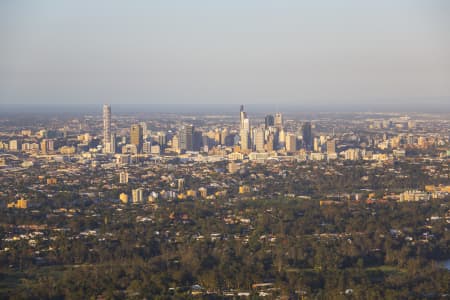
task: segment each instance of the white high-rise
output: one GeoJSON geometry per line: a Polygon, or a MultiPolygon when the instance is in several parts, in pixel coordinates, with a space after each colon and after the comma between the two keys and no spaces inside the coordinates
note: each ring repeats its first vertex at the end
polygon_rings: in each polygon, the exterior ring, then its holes
{"type": "Polygon", "coordinates": [[[245,151],[250,150],[251,146],[250,131],[250,122],[245,111],[244,112],[244,107],[245,106],[241,105],[240,110],[240,133],[239,131],[240,139],[241,149],[245,151]]]}
{"type": "Polygon", "coordinates": [[[248,118],[245,118],[242,123],[242,126],[240,130],[241,145],[241,149],[245,151],[250,150],[251,146],[250,131],[250,123],[248,118]]]}
{"type": "Polygon", "coordinates": [[[106,151],[111,148],[111,109],[110,105],[105,104],[104,106],[103,104],[103,147],[105,150],[105,152],[109,152],[111,151],[106,151]]]}

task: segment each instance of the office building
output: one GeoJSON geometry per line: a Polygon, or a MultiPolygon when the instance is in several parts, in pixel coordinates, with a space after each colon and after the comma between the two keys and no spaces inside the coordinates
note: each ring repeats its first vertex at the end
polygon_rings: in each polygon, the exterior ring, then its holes
{"type": "Polygon", "coordinates": [[[222,145],[226,145],[227,138],[229,135],[229,133],[228,128],[224,128],[221,133],[221,139],[220,144],[222,145]]]}
{"type": "Polygon", "coordinates": [[[274,122],[274,126],[278,128],[279,129],[281,129],[283,126],[283,118],[281,113],[276,113],[275,116],[274,122]]]}
{"type": "Polygon", "coordinates": [[[250,150],[251,150],[252,146],[250,132],[250,125],[248,117],[243,120],[242,128],[240,130],[240,135],[241,149],[245,151],[250,150]]]}
{"type": "Polygon", "coordinates": [[[167,143],[167,136],[165,132],[158,132],[157,135],[157,140],[158,144],[162,147],[160,148],[163,149],[166,147],[167,143]]]}
{"type": "Polygon", "coordinates": [[[9,150],[12,151],[18,151],[19,147],[19,142],[16,140],[10,140],[9,143],[9,150]]]}
{"type": "Polygon", "coordinates": [[[268,138],[267,136],[267,141],[265,147],[266,145],[266,151],[270,152],[274,150],[275,146],[274,148],[275,142],[275,137],[274,133],[269,133],[268,138]]]}
{"type": "Polygon", "coordinates": [[[292,134],[293,133],[288,133],[286,136],[286,151],[289,152],[296,152],[297,150],[297,139],[296,135],[292,134]]]}
{"type": "Polygon", "coordinates": [[[240,107],[240,128],[242,129],[244,127],[243,123],[244,121],[247,117],[247,115],[245,111],[244,112],[244,107],[242,104],[240,107]]]}
{"type": "Polygon", "coordinates": [[[328,156],[330,154],[335,154],[336,152],[336,143],[334,139],[330,139],[332,140],[327,141],[327,152],[328,156]]]}
{"type": "Polygon", "coordinates": [[[302,127],[302,133],[303,143],[303,147],[307,150],[311,150],[313,145],[313,139],[312,134],[311,123],[309,122],[305,122],[302,127]]]}
{"type": "Polygon", "coordinates": [[[265,128],[268,129],[270,127],[274,126],[275,122],[274,124],[274,116],[272,115],[266,115],[265,120],[265,128]]]}
{"type": "Polygon", "coordinates": [[[281,128],[281,129],[278,133],[278,143],[277,148],[279,149],[283,149],[285,147],[286,139],[286,134],[283,128],[281,128]]]}
{"type": "Polygon", "coordinates": [[[53,152],[54,150],[54,141],[49,139],[43,139],[40,144],[41,148],[41,153],[46,154],[49,152],[53,152]]]}
{"type": "Polygon", "coordinates": [[[174,151],[179,152],[180,150],[180,140],[178,136],[179,135],[174,135],[172,138],[171,143],[171,147],[173,150],[174,151]]]}
{"type": "Polygon", "coordinates": [[[200,151],[200,150],[204,144],[203,143],[203,139],[202,132],[200,131],[195,131],[194,129],[193,136],[193,151],[200,151]]]}
{"type": "Polygon", "coordinates": [[[250,122],[245,111],[244,112],[244,107],[245,106],[241,105],[240,112],[240,132],[239,130],[240,142],[241,150],[243,151],[247,151],[251,150],[252,146],[251,147],[250,126],[250,122]]]}
{"type": "Polygon", "coordinates": [[[314,136],[313,143],[313,150],[316,152],[320,152],[320,143],[319,138],[315,137],[314,136]]]}
{"type": "Polygon", "coordinates": [[[151,153],[152,142],[148,141],[144,141],[146,142],[143,142],[142,152],[147,154],[151,153]]]}
{"type": "Polygon", "coordinates": [[[264,146],[265,142],[265,133],[263,128],[260,127],[255,129],[255,150],[258,152],[264,152],[265,150],[264,146]]]}
{"type": "Polygon", "coordinates": [[[185,125],[181,128],[179,136],[179,149],[182,151],[193,151],[193,145],[194,127],[191,123],[191,125],[185,125]]]}
{"type": "Polygon", "coordinates": [[[142,150],[143,138],[143,130],[141,125],[139,124],[135,124],[131,126],[130,137],[130,144],[135,145],[139,154],[142,150]]]}
{"type": "Polygon", "coordinates": [[[147,138],[148,135],[147,124],[146,122],[140,122],[139,124],[142,128],[143,135],[144,139],[147,138]]]}
{"type": "Polygon", "coordinates": [[[110,142],[108,142],[104,143],[104,147],[103,149],[104,153],[115,153],[116,151],[116,135],[111,133],[110,142]]]}
{"type": "Polygon", "coordinates": [[[214,141],[216,145],[220,145],[221,143],[221,131],[220,133],[219,129],[216,129],[214,132],[214,141]]]}

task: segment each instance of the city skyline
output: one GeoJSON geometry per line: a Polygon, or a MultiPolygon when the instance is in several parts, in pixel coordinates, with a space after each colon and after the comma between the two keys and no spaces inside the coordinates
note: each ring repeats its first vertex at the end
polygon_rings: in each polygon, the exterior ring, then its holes
{"type": "Polygon", "coordinates": [[[0,0],[0,220],[0,299],[295,299],[444,299],[450,293],[450,0],[310,1],[276,0],[70,1],[44,0],[36,1],[0,0]]]}
{"type": "Polygon", "coordinates": [[[442,298],[448,294],[450,273],[449,230],[450,218],[450,144],[448,115],[416,113],[323,113],[314,118],[287,115],[279,110],[257,115],[248,105],[231,105],[235,115],[167,115],[117,114],[115,105],[102,104],[92,113],[76,117],[57,114],[49,117],[38,115],[0,117],[0,216],[5,222],[0,225],[0,273],[4,279],[0,285],[0,298],[77,298],[127,298],[137,296],[165,299],[203,297],[214,299],[233,297],[296,299],[337,298],[344,295],[357,299],[421,299],[430,295],[442,298]]]}

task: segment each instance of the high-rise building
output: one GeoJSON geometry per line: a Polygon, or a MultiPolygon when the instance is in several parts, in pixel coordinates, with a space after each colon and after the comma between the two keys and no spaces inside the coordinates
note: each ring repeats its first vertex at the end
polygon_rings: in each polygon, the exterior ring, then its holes
{"type": "Polygon", "coordinates": [[[277,148],[280,149],[284,149],[286,142],[286,134],[283,128],[280,128],[282,129],[278,131],[277,148]]]}
{"type": "Polygon", "coordinates": [[[297,150],[297,139],[296,135],[292,134],[293,133],[288,133],[286,136],[286,151],[289,152],[296,152],[297,150]]]}
{"type": "Polygon", "coordinates": [[[107,144],[111,145],[111,109],[110,105],[105,104],[104,106],[103,104],[103,146],[105,150],[107,144]]]}
{"type": "Polygon", "coordinates": [[[163,150],[166,146],[167,142],[167,136],[165,132],[158,132],[157,135],[157,141],[158,143],[161,147],[163,150]]]}
{"type": "Polygon", "coordinates": [[[131,126],[130,137],[130,144],[135,145],[137,149],[137,150],[139,154],[142,150],[143,138],[143,130],[140,124],[135,124],[131,126]]]}
{"type": "Polygon", "coordinates": [[[143,143],[142,152],[147,154],[151,153],[152,142],[148,141],[144,141],[143,143]]]}
{"type": "Polygon", "coordinates": [[[214,133],[214,140],[216,145],[220,145],[221,143],[221,133],[219,129],[216,129],[214,133]]]}
{"type": "Polygon", "coordinates": [[[245,111],[244,112],[244,107],[245,106],[241,105],[240,112],[240,129],[239,134],[240,138],[241,150],[246,151],[251,150],[252,146],[251,147],[250,126],[250,122],[245,111]]]}
{"type": "Polygon", "coordinates": [[[226,140],[229,135],[229,133],[228,128],[224,128],[221,132],[221,139],[220,144],[222,145],[226,145],[226,140]]]}
{"type": "Polygon", "coordinates": [[[335,154],[336,152],[336,143],[334,139],[330,139],[332,140],[327,141],[327,154],[335,154]]]}
{"type": "Polygon", "coordinates": [[[200,151],[201,148],[203,144],[203,139],[202,132],[200,131],[195,131],[194,129],[193,136],[193,151],[200,151]]]}
{"type": "Polygon", "coordinates": [[[172,143],[172,149],[177,152],[181,151],[180,150],[180,140],[178,135],[174,135],[172,138],[171,145],[172,143]]]}
{"type": "Polygon", "coordinates": [[[147,123],[145,122],[141,122],[139,123],[142,128],[143,134],[144,139],[147,138],[148,132],[147,127],[147,123]]]}
{"type": "Polygon", "coordinates": [[[41,152],[44,154],[47,154],[49,152],[53,152],[54,150],[54,140],[48,139],[43,139],[40,144],[41,148],[41,152]]]}
{"type": "Polygon", "coordinates": [[[16,140],[10,140],[9,143],[9,150],[12,151],[18,151],[19,147],[19,142],[16,140]]]}
{"type": "Polygon", "coordinates": [[[275,137],[274,133],[269,133],[268,137],[267,138],[266,149],[269,153],[270,152],[274,150],[275,139],[275,137]]]}
{"type": "Polygon", "coordinates": [[[113,134],[111,134],[110,142],[106,142],[103,149],[104,153],[115,153],[116,151],[116,136],[113,132],[113,134]]]}
{"type": "Polygon", "coordinates": [[[320,150],[320,146],[319,142],[320,144],[319,138],[315,137],[313,140],[313,149],[315,152],[319,152],[320,150]]]}
{"type": "Polygon", "coordinates": [[[48,139],[47,142],[48,151],[52,152],[55,151],[54,142],[56,142],[52,139],[48,139]]]}
{"type": "Polygon", "coordinates": [[[193,141],[194,131],[194,127],[191,123],[190,125],[184,125],[181,129],[179,137],[179,142],[180,150],[189,151],[193,151],[193,141]]]}
{"type": "Polygon", "coordinates": [[[117,134],[113,133],[111,135],[111,145],[109,151],[110,149],[110,153],[115,153],[116,151],[116,135],[117,134]]]}
{"type": "Polygon", "coordinates": [[[259,127],[260,128],[256,128],[255,133],[255,148],[257,152],[264,152],[265,150],[264,146],[265,140],[265,133],[263,128],[259,127]]]}
{"type": "Polygon", "coordinates": [[[303,144],[305,149],[307,150],[311,150],[313,145],[313,139],[312,134],[311,123],[309,122],[305,122],[302,127],[303,144]]]}
{"type": "Polygon", "coordinates": [[[245,118],[243,124],[243,126],[240,131],[240,135],[241,149],[245,151],[250,150],[251,148],[251,143],[250,132],[249,127],[250,127],[248,118],[245,118]]]}
{"type": "Polygon", "coordinates": [[[248,118],[247,117],[247,115],[245,111],[244,112],[244,107],[242,104],[240,107],[240,128],[243,128],[244,124],[243,126],[244,119],[248,118]]]}
{"type": "Polygon", "coordinates": [[[48,148],[47,144],[47,140],[45,139],[44,139],[40,142],[40,147],[42,155],[43,154],[47,154],[48,148]]]}
{"type": "Polygon", "coordinates": [[[283,127],[283,118],[281,113],[276,113],[275,116],[274,122],[274,126],[280,129],[283,127]]]}
{"type": "Polygon", "coordinates": [[[266,129],[272,126],[274,126],[275,122],[274,124],[274,116],[272,115],[266,115],[265,120],[265,127],[266,129]]]}

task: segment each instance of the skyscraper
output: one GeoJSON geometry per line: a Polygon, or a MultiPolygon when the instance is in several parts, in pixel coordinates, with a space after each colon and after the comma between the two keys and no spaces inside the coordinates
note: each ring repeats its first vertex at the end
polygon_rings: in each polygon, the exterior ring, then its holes
{"type": "Polygon", "coordinates": [[[143,135],[144,139],[147,138],[148,132],[147,127],[147,123],[145,122],[141,122],[139,123],[141,126],[143,131],[143,135]]]}
{"type": "Polygon", "coordinates": [[[326,146],[327,144],[327,154],[335,154],[336,152],[336,143],[334,139],[330,139],[332,140],[328,140],[326,146]]]}
{"type": "Polygon", "coordinates": [[[240,130],[240,134],[241,149],[245,151],[250,150],[251,146],[250,130],[250,126],[249,119],[247,118],[245,118],[242,123],[242,125],[240,130]]]}
{"type": "Polygon", "coordinates": [[[107,150],[107,146],[110,147],[111,143],[111,109],[110,105],[105,104],[104,106],[103,104],[103,148],[107,150]]]}
{"type": "Polygon", "coordinates": [[[138,153],[140,153],[142,149],[143,139],[143,130],[140,124],[134,124],[131,126],[130,137],[130,144],[132,144],[136,146],[138,153]]]}
{"type": "Polygon", "coordinates": [[[302,129],[303,143],[305,149],[307,150],[311,150],[312,148],[313,140],[311,127],[311,123],[309,122],[305,122],[303,125],[302,129]]]}
{"type": "Polygon", "coordinates": [[[191,125],[184,125],[181,129],[179,137],[179,144],[180,150],[189,151],[193,151],[193,145],[194,127],[191,123],[191,125]]]}
{"type": "Polygon", "coordinates": [[[295,152],[297,151],[297,147],[296,142],[297,144],[297,139],[296,135],[292,134],[293,133],[288,133],[286,136],[286,151],[289,152],[295,152]]]}
{"type": "Polygon", "coordinates": [[[280,129],[283,127],[283,118],[281,113],[276,113],[274,121],[274,126],[280,129]]]}
{"type": "Polygon", "coordinates": [[[245,106],[241,105],[240,110],[240,132],[239,130],[240,139],[241,149],[245,151],[250,150],[251,146],[250,131],[250,122],[245,111],[244,112],[244,107],[245,106]]]}
{"type": "Polygon", "coordinates": [[[203,140],[202,133],[201,131],[195,131],[194,129],[193,136],[193,151],[200,151],[201,148],[203,144],[203,140]]]}
{"type": "Polygon", "coordinates": [[[265,148],[264,150],[265,139],[264,134],[265,133],[263,128],[259,127],[260,128],[256,128],[255,133],[255,148],[257,152],[264,152],[265,148]]]}
{"type": "Polygon", "coordinates": [[[247,115],[245,111],[244,112],[244,107],[242,104],[240,107],[240,128],[242,129],[244,125],[244,121],[247,117],[247,115]]]}
{"type": "Polygon", "coordinates": [[[105,148],[105,153],[115,153],[116,151],[116,135],[117,134],[113,133],[110,135],[111,137],[110,143],[106,143],[105,148]]]}
{"type": "Polygon", "coordinates": [[[275,142],[275,137],[274,133],[269,133],[268,138],[267,136],[266,150],[270,152],[274,150],[275,142]]]}
{"type": "Polygon", "coordinates": [[[265,127],[266,129],[272,126],[274,126],[275,122],[274,124],[274,116],[272,115],[266,115],[265,120],[265,127]]]}

